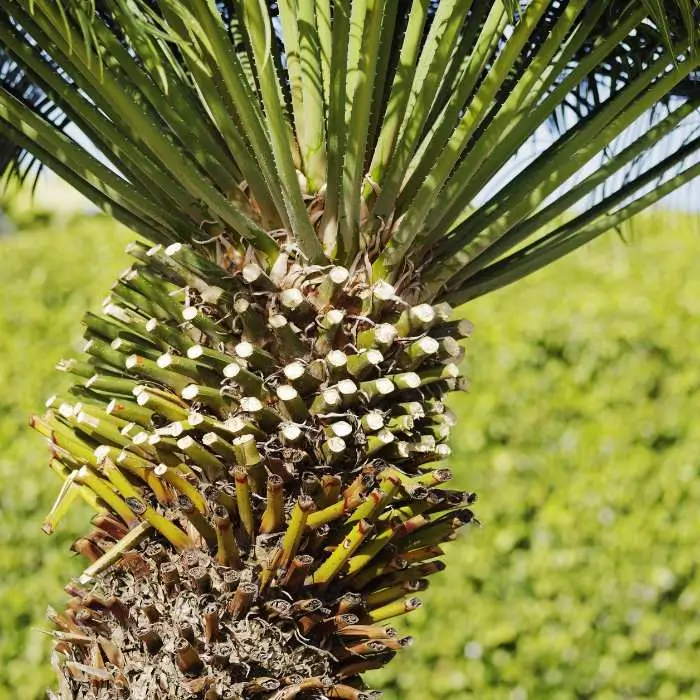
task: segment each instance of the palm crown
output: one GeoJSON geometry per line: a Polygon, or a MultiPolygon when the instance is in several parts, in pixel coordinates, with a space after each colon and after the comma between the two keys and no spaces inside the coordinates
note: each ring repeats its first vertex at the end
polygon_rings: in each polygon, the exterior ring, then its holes
{"type": "Polygon", "coordinates": [[[647,170],[636,168],[625,185],[544,236],[547,226],[616,172],[628,167],[696,110],[698,97],[696,38],[697,9],[689,0],[666,3],[506,2],[277,2],[104,2],[12,2],[2,10],[2,86],[0,125],[8,139],[3,164],[17,166],[17,156],[28,152],[57,171],[89,197],[152,241],[185,242],[223,235],[241,252],[250,244],[271,264],[280,249],[292,242],[309,261],[350,265],[362,254],[382,280],[420,280],[422,298],[444,297],[456,303],[525,275],[626,218],[697,174],[695,138],[647,170]],[[651,108],[674,93],[680,97],[660,120],[547,207],[547,198],[651,108]],[[542,123],[555,118],[561,137],[519,173],[502,170],[542,123]],[[103,158],[62,132],[70,121],[91,141],[103,158]],[[500,171],[504,177],[486,202],[477,197],[500,171]],[[645,187],[661,178],[665,184],[647,193],[645,187]]]}
{"type": "Polygon", "coordinates": [[[614,226],[700,174],[697,135],[679,144],[673,133],[693,120],[699,104],[696,4],[686,0],[647,2],[424,0],[226,0],[6,0],[0,17],[0,169],[24,179],[42,162],[155,246],[131,245],[136,263],[116,282],[100,313],[86,315],[86,356],[60,365],[79,379],[69,395],[50,398],[47,415],[31,421],[51,445],[51,467],[65,483],[43,526],[50,533],[73,498],[82,497],[95,511],[92,530],[73,546],[91,562],[63,613],[53,612],[61,697],[119,697],[126,687],[136,697],[318,697],[367,698],[359,674],[384,663],[411,641],[380,623],[420,605],[415,596],[443,566],[441,545],[473,519],[473,494],[441,487],[449,479],[447,439],[455,420],[441,401],[446,393],[466,386],[457,366],[470,325],[451,319],[452,307],[532,273],[614,226]],[[553,143],[524,166],[513,158],[545,123],[559,133],[553,143]]]}

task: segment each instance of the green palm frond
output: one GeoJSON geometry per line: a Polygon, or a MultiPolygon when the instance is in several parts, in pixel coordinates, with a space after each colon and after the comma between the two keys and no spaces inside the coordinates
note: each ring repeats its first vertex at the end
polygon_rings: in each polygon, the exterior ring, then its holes
{"type": "MultiPolygon", "coordinates": [[[[64,129],[69,122],[64,112],[53,103],[42,89],[27,73],[4,49],[0,46],[0,83],[6,91],[38,113],[60,130],[64,129]]],[[[41,162],[37,160],[20,146],[12,139],[0,137],[0,176],[4,175],[8,178],[17,177],[22,183],[33,171],[37,177],[41,170],[41,162]]]]}
{"type": "Polygon", "coordinates": [[[420,298],[462,300],[533,270],[533,249],[546,261],[657,197],[646,192],[648,167],[662,169],[663,192],[695,177],[698,148],[684,145],[683,156],[655,164],[649,157],[660,138],[673,145],[673,133],[695,117],[700,91],[697,0],[587,3],[583,0],[482,1],[478,0],[284,0],[280,2],[149,0],[6,0],[0,12],[0,170],[27,171],[34,158],[58,172],[92,200],[143,235],[157,242],[197,242],[214,257],[223,239],[244,258],[254,254],[269,270],[279,255],[298,250],[309,262],[371,265],[373,277],[420,290],[420,298]],[[555,126],[556,141],[518,173],[512,161],[543,125],[555,126]],[[550,222],[576,207],[573,222],[585,217],[587,235],[552,234],[550,222]],[[652,118],[630,148],[617,148],[660,103],[671,113],[661,128],[652,118]],[[630,200],[621,205],[615,189],[621,181],[630,200]],[[571,185],[595,161],[595,173],[571,185]]]}

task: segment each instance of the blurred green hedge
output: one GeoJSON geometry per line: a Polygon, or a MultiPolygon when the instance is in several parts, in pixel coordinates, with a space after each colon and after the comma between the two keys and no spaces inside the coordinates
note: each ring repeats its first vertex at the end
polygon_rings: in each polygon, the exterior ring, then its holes
{"type": "MultiPolygon", "coordinates": [[[[697,665],[700,642],[700,580],[696,573],[700,527],[700,316],[700,221],[690,216],[658,214],[636,221],[627,247],[614,234],[531,279],[471,304],[465,310],[477,329],[467,346],[467,368],[473,391],[453,403],[461,422],[454,441],[453,467],[460,485],[480,492],[477,511],[484,527],[471,529],[449,547],[448,567],[422,596],[426,605],[395,624],[416,637],[416,644],[386,670],[368,676],[375,687],[384,687],[386,700],[585,698],[699,698],[700,682],[697,665]]],[[[98,303],[113,276],[127,264],[120,252],[129,236],[101,218],[86,219],[66,230],[35,231],[0,241],[0,527],[0,698],[38,698],[51,679],[41,627],[46,603],[60,604],[62,583],[80,567],[66,550],[84,515],[76,514],[50,539],[38,527],[59,485],[46,468],[45,448],[25,427],[27,414],[58,388],[62,379],[50,367],[78,343],[82,310],[98,303]]]]}

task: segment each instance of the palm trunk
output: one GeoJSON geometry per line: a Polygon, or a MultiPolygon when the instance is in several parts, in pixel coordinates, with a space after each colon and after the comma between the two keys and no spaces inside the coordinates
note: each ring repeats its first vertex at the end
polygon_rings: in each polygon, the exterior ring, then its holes
{"type": "Polygon", "coordinates": [[[149,249],[135,243],[130,249],[139,261],[116,282],[101,315],[86,316],[87,357],[61,365],[81,378],[69,397],[54,399],[47,415],[32,422],[50,441],[53,467],[68,481],[52,514],[74,489],[97,510],[92,529],[73,546],[91,562],[80,582],[66,587],[71,597],[65,611],[53,614],[61,698],[278,698],[373,698],[362,686],[361,672],[382,666],[410,642],[386,622],[418,607],[430,575],[443,569],[441,545],[473,519],[474,494],[440,488],[452,475],[443,460],[450,455],[446,442],[454,421],[442,400],[446,393],[466,386],[456,366],[463,352],[455,339],[470,334],[468,322],[450,322],[448,305],[409,304],[387,283],[368,286],[361,274],[288,262],[267,277],[256,264],[219,266],[180,244],[149,249]]]}

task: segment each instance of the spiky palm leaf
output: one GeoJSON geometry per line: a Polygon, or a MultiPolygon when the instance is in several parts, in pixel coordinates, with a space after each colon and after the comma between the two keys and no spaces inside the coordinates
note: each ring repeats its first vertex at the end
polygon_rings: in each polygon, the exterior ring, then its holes
{"type": "Polygon", "coordinates": [[[465,388],[456,366],[470,324],[450,319],[452,307],[539,269],[653,203],[700,173],[697,136],[674,148],[676,130],[693,122],[699,103],[696,3],[475,0],[259,0],[7,0],[0,11],[0,166],[23,173],[35,157],[152,243],[130,246],[137,262],[116,283],[100,314],[86,316],[86,356],[60,365],[80,379],[69,395],[50,399],[47,415],[32,422],[52,446],[51,467],[65,483],[43,527],[50,532],[73,500],[82,496],[96,511],[92,530],[73,547],[92,561],[63,612],[53,612],[61,698],[372,697],[361,688],[361,671],[385,664],[408,640],[381,623],[420,604],[414,596],[442,566],[440,545],[472,519],[473,494],[444,489],[452,417],[443,406],[444,393],[465,388]],[[542,125],[550,123],[560,132],[553,144],[518,171],[513,160],[542,125]],[[672,144],[660,158],[657,145],[672,144]]]}

